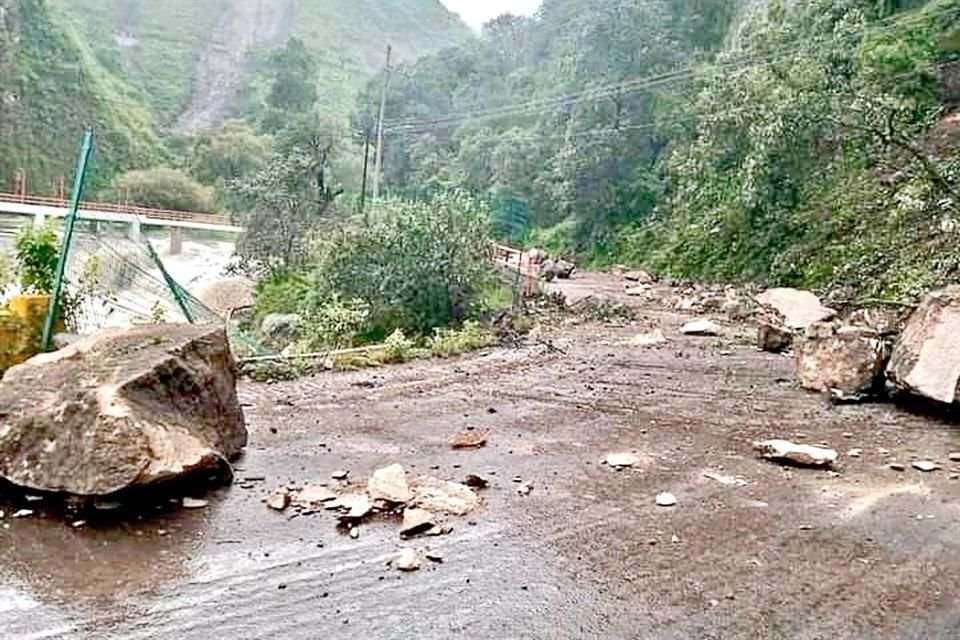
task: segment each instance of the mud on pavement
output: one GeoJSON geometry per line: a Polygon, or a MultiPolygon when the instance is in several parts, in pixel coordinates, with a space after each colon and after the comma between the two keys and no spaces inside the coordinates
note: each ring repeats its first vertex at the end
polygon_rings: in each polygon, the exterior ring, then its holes
{"type": "Polygon", "coordinates": [[[726,326],[720,337],[683,337],[678,329],[691,318],[647,304],[631,325],[570,324],[549,335],[563,353],[536,346],[343,374],[332,373],[272,385],[244,383],[241,392],[252,440],[236,471],[236,485],[208,496],[208,507],[102,527],[5,516],[0,534],[0,636],[14,638],[302,638],[366,636],[372,638],[944,638],[960,636],[960,486],[949,453],[960,449],[957,427],[904,412],[891,405],[832,406],[795,388],[787,357],[757,352],[740,330],[726,326]],[[454,523],[450,535],[401,541],[395,521],[370,519],[352,540],[328,514],[299,515],[270,511],[262,500],[284,484],[329,480],[338,469],[360,478],[397,461],[412,474],[462,481],[472,473],[489,482],[481,509],[454,523]],[[833,469],[793,469],[756,458],[751,442],[773,438],[831,447],[841,454],[833,469]],[[387,564],[409,546],[442,556],[412,573],[397,572],[387,564]],[[470,427],[485,434],[485,446],[453,449],[450,441],[470,427]],[[660,329],[666,343],[633,345],[632,338],[660,329]],[[943,469],[925,474],[910,465],[921,458],[937,461],[943,469]],[[602,464],[612,454],[630,454],[624,467],[602,464]],[[658,494],[674,497],[674,506],[658,506],[658,494]]]}

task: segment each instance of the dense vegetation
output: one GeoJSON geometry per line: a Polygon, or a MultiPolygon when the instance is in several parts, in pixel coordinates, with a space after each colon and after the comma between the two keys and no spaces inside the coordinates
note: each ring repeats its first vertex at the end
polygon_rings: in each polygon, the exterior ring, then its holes
{"type": "Polygon", "coordinates": [[[65,8],[83,28],[102,63],[136,87],[164,125],[172,122],[188,102],[199,56],[208,46],[229,47],[244,39],[241,34],[255,32],[257,24],[235,24],[234,42],[211,41],[219,22],[229,18],[232,8],[240,3],[260,4],[262,11],[282,14],[279,34],[255,45],[248,73],[248,99],[255,100],[267,75],[262,63],[272,48],[293,37],[302,41],[315,58],[320,71],[315,80],[325,109],[347,114],[355,92],[370,74],[383,67],[386,43],[393,43],[398,60],[415,60],[418,56],[455,44],[469,35],[466,27],[435,0],[199,0],[67,0],[65,8]]]}
{"type": "Polygon", "coordinates": [[[97,163],[93,176],[95,189],[117,171],[127,167],[148,166],[162,158],[161,144],[153,128],[152,116],[128,87],[100,65],[90,46],[63,15],[59,4],[42,0],[0,0],[0,180],[4,191],[11,187],[15,171],[22,169],[27,175],[27,189],[37,193],[53,193],[57,181],[70,175],[84,127],[93,126],[98,132],[97,163]]]}
{"type": "MultiPolygon", "coordinates": [[[[950,62],[956,49],[960,9],[958,1],[837,0],[729,2],[725,0],[547,0],[535,19],[505,17],[487,25],[483,39],[412,64],[392,79],[384,179],[392,192],[413,197],[463,187],[494,206],[495,226],[502,235],[600,263],[620,261],[646,265],[666,273],[710,279],[757,279],[814,286],[845,285],[851,294],[912,295],[933,284],[956,277],[960,264],[955,232],[958,159],[954,120],[949,115],[950,62]]],[[[361,125],[372,120],[380,80],[373,80],[360,101],[355,120],[361,125]]]]}
{"type": "MultiPolygon", "coordinates": [[[[372,72],[383,65],[385,44],[393,41],[397,58],[409,60],[469,37],[466,27],[435,0],[301,0],[297,2],[263,0],[0,0],[0,191],[15,189],[18,169],[25,172],[30,193],[55,194],[70,173],[84,127],[95,127],[96,149],[88,193],[99,193],[125,171],[165,167],[190,171],[189,163],[203,161],[188,154],[196,142],[173,134],[170,127],[190,102],[204,51],[243,43],[249,48],[238,50],[241,66],[231,112],[256,122],[266,113],[274,52],[294,37],[302,42],[314,62],[311,81],[318,95],[318,104],[327,118],[345,124],[355,94],[372,72]],[[259,2],[262,11],[290,12],[277,21],[279,32],[269,39],[248,43],[240,35],[257,30],[257,25],[241,20],[250,14],[234,10],[259,2]]],[[[220,176],[200,175],[210,167],[198,169],[198,178],[212,186],[220,176]]],[[[209,139],[215,132],[197,135],[209,139]]],[[[229,85],[231,77],[217,80],[229,85]]]]}

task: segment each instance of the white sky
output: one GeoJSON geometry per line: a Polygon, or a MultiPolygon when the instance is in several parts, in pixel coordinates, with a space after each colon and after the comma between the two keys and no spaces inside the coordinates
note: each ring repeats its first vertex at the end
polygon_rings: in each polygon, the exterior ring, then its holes
{"type": "Polygon", "coordinates": [[[542,0],[440,0],[448,9],[461,15],[465,22],[473,28],[479,30],[484,23],[505,13],[511,13],[515,15],[532,15],[539,7],[542,0]]]}

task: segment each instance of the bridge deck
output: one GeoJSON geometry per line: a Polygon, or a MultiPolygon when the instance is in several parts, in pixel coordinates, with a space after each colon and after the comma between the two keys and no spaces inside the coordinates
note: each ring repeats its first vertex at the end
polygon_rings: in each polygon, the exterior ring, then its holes
{"type": "MultiPolygon", "coordinates": [[[[221,214],[184,212],[106,203],[82,202],[78,214],[82,219],[109,222],[132,223],[138,222],[143,226],[173,227],[234,233],[242,233],[244,229],[233,224],[229,217],[221,214]]],[[[52,217],[66,217],[68,210],[68,202],[59,199],[9,194],[0,194],[0,214],[6,213],[16,215],[52,217]]]]}

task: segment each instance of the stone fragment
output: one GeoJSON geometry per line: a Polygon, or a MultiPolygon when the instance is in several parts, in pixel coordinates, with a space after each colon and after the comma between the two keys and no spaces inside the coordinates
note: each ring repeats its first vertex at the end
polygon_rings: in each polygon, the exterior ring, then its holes
{"type": "Polygon", "coordinates": [[[773,461],[790,463],[803,466],[829,466],[837,460],[838,456],[836,450],[806,445],[796,444],[786,440],[773,439],[773,440],[754,442],[754,449],[763,457],[773,461]]]}
{"type": "Polygon", "coordinates": [[[663,492],[656,496],[656,505],[663,507],[671,507],[677,505],[677,500],[675,496],[671,493],[667,492],[663,492]]]}
{"type": "Polygon", "coordinates": [[[369,497],[374,500],[383,500],[387,502],[401,504],[409,502],[413,496],[409,486],[404,468],[399,464],[395,464],[376,470],[368,481],[367,490],[369,497]]]}
{"type": "Polygon", "coordinates": [[[400,532],[401,536],[408,537],[423,533],[433,528],[436,523],[436,516],[431,512],[427,510],[418,508],[406,508],[403,514],[403,518],[400,532]]]}
{"type": "Polygon", "coordinates": [[[786,288],[775,288],[766,291],[756,297],[756,301],[762,306],[772,308],[784,317],[784,325],[787,329],[798,330],[805,330],[811,323],[829,320],[836,316],[836,311],[824,306],[816,295],[808,291],[786,288]]]}
{"type": "Polygon", "coordinates": [[[934,462],[929,460],[919,460],[912,463],[912,467],[922,472],[932,472],[940,469],[941,467],[934,462]]]}
{"type": "Polygon", "coordinates": [[[394,561],[394,565],[399,571],[408,572],[417,571],[420,567],[420,558],[418,553],[413,549],[405,547],[394,561]]]}
{"type": "Polygon", "coordinates": [[[680,331],[683,335],[698,336],[718,336],[721,332],[721,328],[717,324],[710,320],[706,319],[702,319],[689,322],[683,325],[680,331]]]}
{"type": "Polygon", "coordinates": [[[604,460],[605,464],[616,469],[635,466],[639,464],[641,461],[640,457],[635,454],[627,452],[620,453],[614,453],[608,454],[604,460]]]}
{"type": "Polygon", "coordinates": [[[456,435],[453,439],[451,443],[452,448],[457,449],[478,448],[484,446],[487,441],[487,432],[483,430],[473,429],[469,429],[456,435]]]}
{"type": "Polygon", "coordinates": [[[477,509],[481,504],[480,498],[469,486],[428,476],[417,478],[413,488],[414,496],[411,505],[436,513],[440,513],[458,516],[463,516],[477,509]]]}

